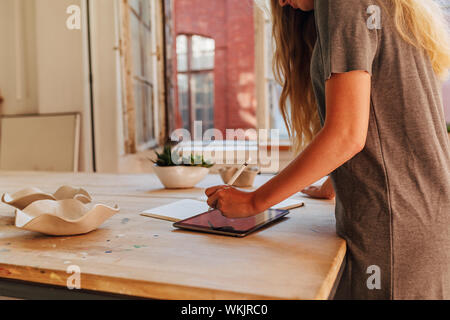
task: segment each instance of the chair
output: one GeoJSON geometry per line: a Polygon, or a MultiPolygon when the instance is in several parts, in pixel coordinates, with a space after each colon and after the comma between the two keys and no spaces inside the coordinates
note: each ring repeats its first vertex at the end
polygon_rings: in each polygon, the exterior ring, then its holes
{"type": "Polygon", "coordinates": [[[26,115],[14,116],[1,116],[0,129],[0,170],[23,171],[39,171],[76,172],[78,169],[79,147],[80,141],[80,114],[71,114],[26,115]]]}

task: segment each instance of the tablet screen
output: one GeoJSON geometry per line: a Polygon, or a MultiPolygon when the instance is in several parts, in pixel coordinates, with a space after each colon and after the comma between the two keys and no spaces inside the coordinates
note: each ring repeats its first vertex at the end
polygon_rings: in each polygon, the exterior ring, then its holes
{"type": "Polygon", "coordinates": [[[204,231],[215,231],[238,234],[244,234],[257,229],[271,222],[284,216],[290,212],[286,210],[282,210],[271,209],[254,216],[246,218],[241,218],[231,219],[227,218],[218,210],[212,210],[190,218],[184,220],[174,224],[177,227],[199,229],[204,229],[204,231]]]}

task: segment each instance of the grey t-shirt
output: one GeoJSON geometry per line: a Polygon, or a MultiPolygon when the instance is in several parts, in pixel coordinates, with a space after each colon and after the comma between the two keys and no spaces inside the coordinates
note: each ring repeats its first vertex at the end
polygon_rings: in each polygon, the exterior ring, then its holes
{"type": "Polygon", "coordinates": [[[332,74],[364,69],[371,74],[371,102],[369,126],[367,140],[364,150],[331,174],[337,195],[336,202],[337,233],[347,240],[348,249],[347,262],[341,285],[341,291],[354,298],[371,299],[450,298],[450,145],[446,130],[440,82],[435,75],[428,54],[403,40],[395,27],[393,19],[393,9],[388,7],[390,1],[378,0],[315,0],[315,15],[318,39],[313,55],[311,69],[312,79],[322,124],[326,116],[325,84],[332,74]]]}

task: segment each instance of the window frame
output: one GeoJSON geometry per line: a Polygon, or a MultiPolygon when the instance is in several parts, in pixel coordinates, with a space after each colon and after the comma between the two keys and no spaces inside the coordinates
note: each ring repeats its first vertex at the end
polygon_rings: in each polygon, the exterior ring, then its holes
{"type": "MultiPolygon", "coordinates": [[[[166,104],[164,85],[159,83],[164,76],[164,60],[161,52],[165,45],[164,40],[163,25],[164,21],[162,17],[164,8],[162,0],[156,1],[148,0],[150,13],[149,11],[150,24],[142,20],[140,15],[131,5],[129,0],[122,0],[120,7],[121,13],[120,25],[121,33],[120,49],[121,55],[123,91],[123,121],[124,149],[125,153],[130,154],[150,149],[158,146],[166,136],[164,118],[166,114],[164,109],[166,104]],[[148,101],[152,101],[153,107],[152,114],[153,138],[142,143],[138,143],[137,128],[135,86],[136,82],[141,83],[146,89],[149,85],[152,94],[147,97],[148,101]],[[147,28],[150,33],[151,51],[148,55],[147,63],[151,64],[151,73],[149,76],[150,80],[144,76],[135,73],[133,62],[131,19],[132,13],[139,22],[139,38],[141,50],[144,43],[141,27],[147,28]],[[163,124],[159,125],[162,119],[163,124]]],[[[149,108],[145,107],[142,114],[146,114],[149,108]]],[[[144,58],[141,52],[141,59],[144,58]]]]}
{"type": "MultiPolygon", "coordinates": [[[[177,79],[177,88],[176,93],[178,98],[179,96],[178,75],[181,74],[187,75],[188,90],[188,104],[189,124],[189,128],[190,132],[194,132],[194,123],[193,119],[196,119],[195,111],[192,104],[192,75],[199,74],[212,74],[214,81],[215,63],[213,69],[204,69],[198,70],[192,69],[192,59],[193,55],[192,44],[192,40],[194,36],[198,36],[216,41],[211,37],[202,34],[186,33],[177,33],[174,42],[176,43],[179,36],[186,36],[187,40],[187,64],[186,71],[178,71],[178,62],[176,71],[177,79]]],[[[178,60],[178,55],[174,58],[178,60]]],[[[178,109],[179,107],[179,101],[178,103],[178,109]]],[[[213,93],[215,93],[214,90],[213,88],[213,93]]]]}

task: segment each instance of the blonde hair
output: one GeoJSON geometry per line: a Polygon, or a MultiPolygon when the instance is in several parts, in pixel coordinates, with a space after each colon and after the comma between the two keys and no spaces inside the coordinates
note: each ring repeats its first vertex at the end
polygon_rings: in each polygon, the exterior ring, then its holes
{"type": "MultiPolygon", "coordinates": [[[[315,99],[310,77],[310,66],[313,48],[316,40],[314,13],[294,9],[290,6],[281,7],[278,0],[270,0],[273,28],[273,36],[276,47],[274,54],[273,68],[276,79],[283,87],[279,105],[296,153],[300,151],[308,145],[321,128],[315,99]],[[290,101],[290,110],[287,102],[290,101]]],[[[436,75],[443,79],[447,76],[450,65],[450,44],[447,26],[443,13],[439,6],[431,0],[382,0],[383,6],[392,6],[393,11],[387,8],[386,12],[394,12],[393,18],[399,33],[405,41],[427,52],[436,75]]]]}
{"type": "Polygon", "coordinates": [[[432,0],[388,0],[393,4],[395,13],[394,20],[398,31],[404,40],[413,45],[426,51],[430,58],[434,71],[441,79],[445,79],[448,75],[448,70],[450,67],[450,41],[448,31],[448,24],[439,6],[432,0]]]}

